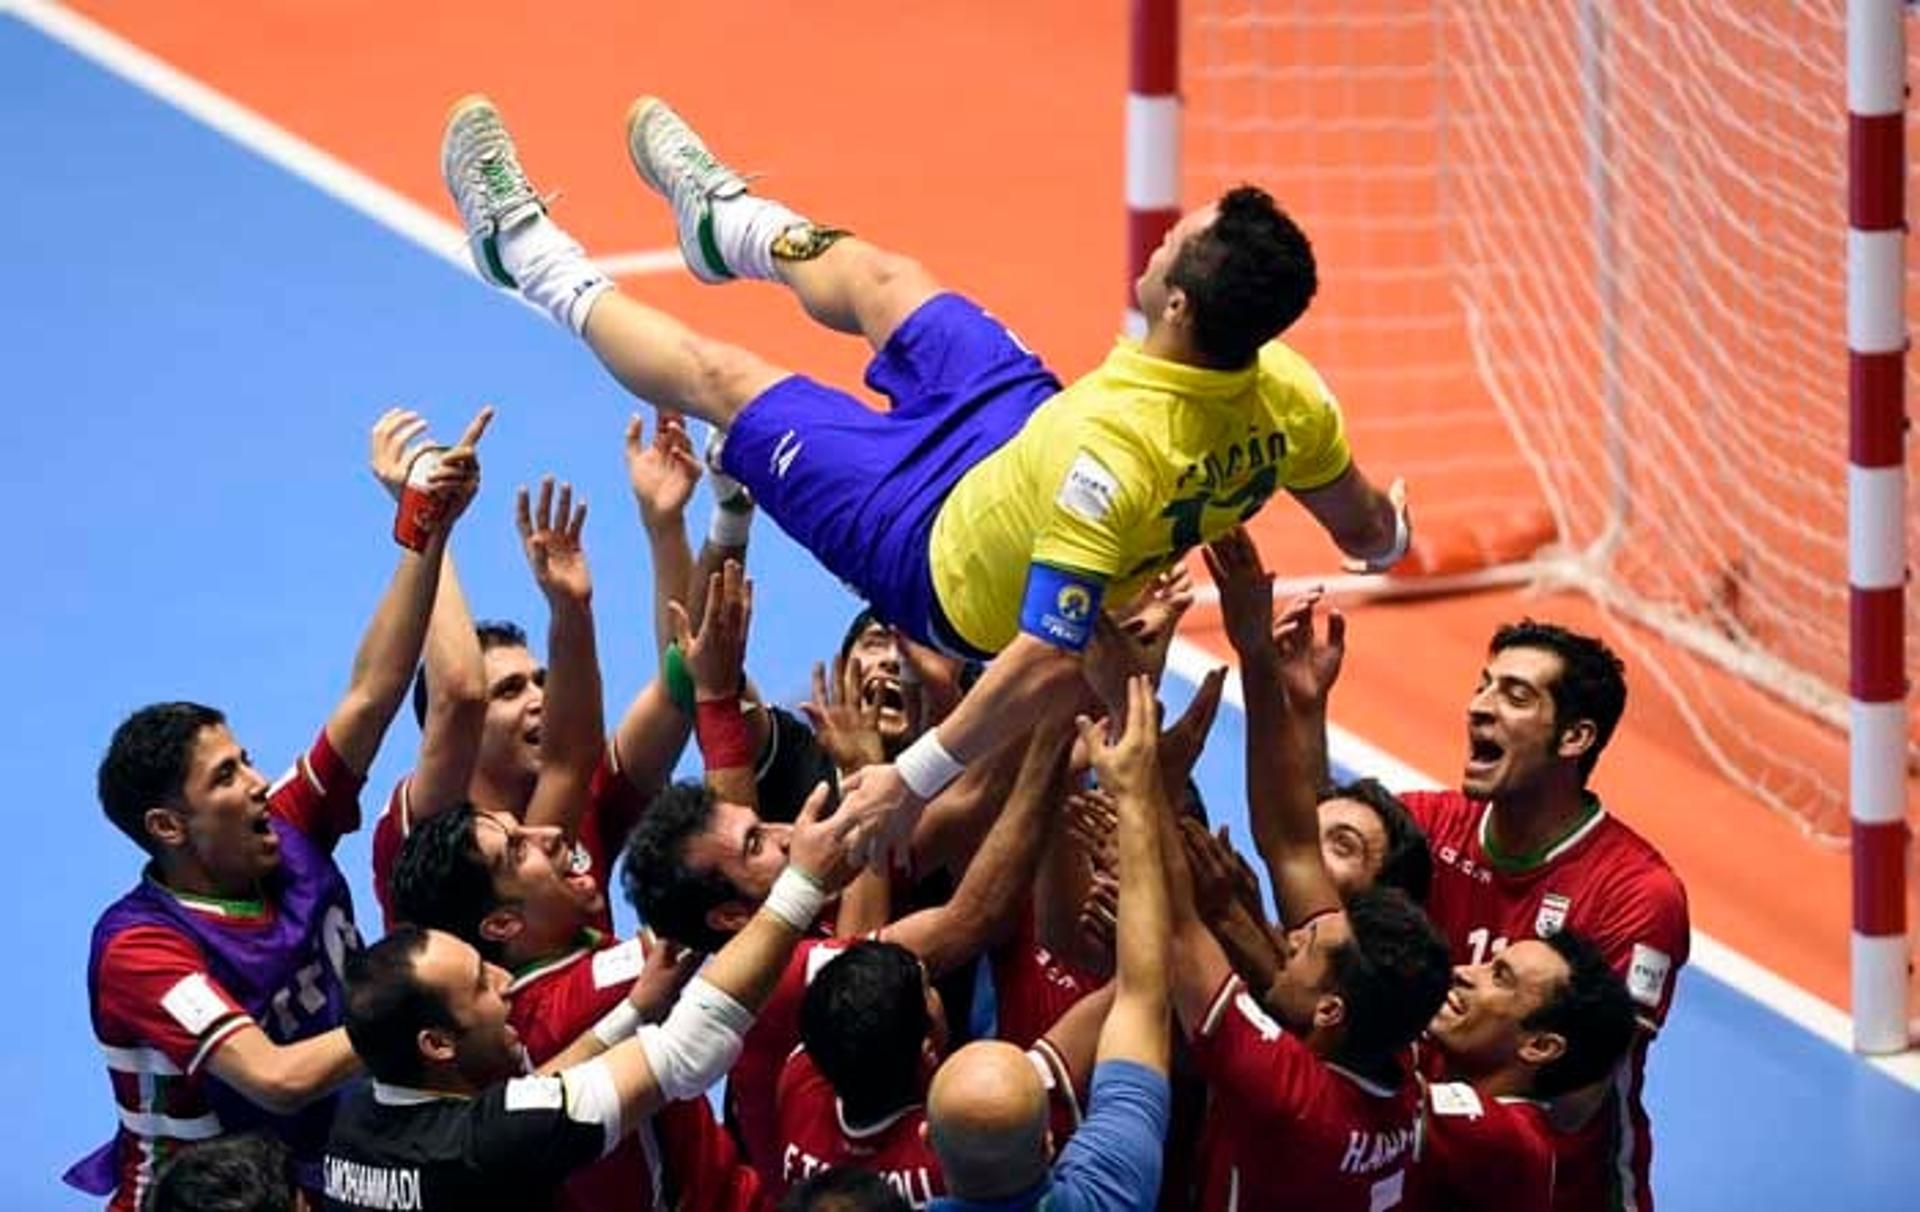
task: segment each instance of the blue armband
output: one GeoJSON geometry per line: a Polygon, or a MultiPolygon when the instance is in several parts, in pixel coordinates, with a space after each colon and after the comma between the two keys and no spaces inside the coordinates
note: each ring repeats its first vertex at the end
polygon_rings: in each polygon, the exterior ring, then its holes
{"type": "Polygon", "coordinates": [[[1030,566],[1019,620],[1022,631],[1054,646],[1076,652],[1084,650],[1091,638],[1105,588],[1102,579],[1036,562],[1030,566]]]}

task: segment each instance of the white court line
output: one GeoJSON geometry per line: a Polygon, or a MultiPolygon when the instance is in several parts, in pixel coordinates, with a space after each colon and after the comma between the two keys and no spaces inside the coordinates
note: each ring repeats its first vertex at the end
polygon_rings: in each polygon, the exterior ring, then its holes
{"type": "MultiPolygon", "coordinates": [[[[468,252],[465,233],[456,223],[421,205],[87,18],[48,0],[0,0],[0,12],[12,11],[45,34],[140,87],[337,200],[379,222],[467,274],[478,277],[468,252]]],[[[678,249],[655,249],[617,254],[597,261],[610,276],[633,276],[677,271],[683,266],[678,249]]]]}
{"type": "MultiPolygon", "coordinates": [[[[466,273],[477,276],[466,254],[464,235],[457,226],[84,17],[48,0],[0,0],[0,13],[11,9],[44,34],[172,105],[466,273]]],[[[1696,929],[1692,935],[1692,964],[1833,1045],[1851,1052],[1850,1021],[1847,1014],[1696,929]]],[[[1345,730],[1329,725],[1331,758],[1343,766],[1371,774],[1396,787],[1437,787],[1443,784],[1345,730]]],[[[1196,681],[1218,661],[1188,640],[1175,639],[1168,666],[1185,679],[1196,681]]],[[[1920,1054],[1911,1051],[1897,1057],[1861,1059],[1905,1085],[1920,1091],[1920,1054]]],[[[681,263],[676,250],[619,255],[625,273],[662,272],[681,263]]],[[[1224,697],[1237,708],[1242,705],[1237,679],[1228,679],[1224,697]]]]}
{"type": "MultiPolygon", "coordinates": [[[[1850,1015],[1695,927],[1691,930],[1689,964],[1821,1039],[1853,1056],[1850,1015]]],[[[1394,789],[1438,789],[1447,785],[1335,724],[1328,723],[1329,759],[1336,766],[1373,776],[1394,789]]],[[[1168,669],[1196,686],[1206,673],[1224,662],[1185,638],[1176,638],[1169,653],[1168,669]]],[[[1913,1050],[1887,1057],[1855,1057],[1909,1088],[1920,1090],[1920,1051],[1913,1050]]],[[[1239,678],[1230,675],[1225,684],[1222,698],[1234,707],[1244,709],[1239,678]]]]}

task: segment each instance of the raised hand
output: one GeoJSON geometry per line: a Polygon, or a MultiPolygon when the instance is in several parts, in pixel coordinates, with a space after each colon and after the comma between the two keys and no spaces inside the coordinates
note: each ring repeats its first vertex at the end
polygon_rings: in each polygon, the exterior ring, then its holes
{"type": "Polygon", "coordinates": [[[516,505],[516,525],[537,584],[549,600],[566,599],[585,601],[591,597],[591,580],[580,537],[588,508],[583,500],[575,506],[571,484],[560,483],[556,503],[554,478],[548,475],[541,480],[537,505],[530,507],[530,491],[524,486],[518,490],[516,505]]]}
{"type": "Polygon", "coordinates": [[[1387,572],[1403,558],[1411,544],[1412,528],[1406,484],[1403,478],[1396,478],[1389,487],[1385,498],[1393,514],[1389,523],[1394,537],[1383,554],[1371,558],[1347,557],[1342,560],[1343,571],[1356,574],[1374,574],[1387,572]],[[1400,534],[1408,537],[1406,542],[1399,541],[1400,534]]]}
{"type": "Polygon", "coordinates": [[[1224,665],[1212,670],[1204,677],[1180,719],[1162,733],[1159,742],[1159,752],[1164,784],[1171,794],[1185,785],[1200,757],[1218,711],[1228,670],[1224,665]]]}
{"type": "Polygon", "coordinates": [[[1097,874],[1104,872],[1110,876],[1117,870],[1116,833],[1118,822],[1117,812],[1111,793],[1100,787],[1089,787],[1069,794],[1066,800],[1066,826],[1070,834],[1078,841],[1097,874]]]}
{"type": "Polygon", "coordinates": [[[1339,675],[1344,660],[1345,618],[1338,609],[1328,608],[1324,635],[1315,624],[1315,611],[1322,597],[1318,589],[1290,600],[1273,626],[1271,641],[1277,658],[1281,685],[1289,705],[1296,710],[1322,710],[1339,675]]]}
{"type": "Polygon", "coordinates": [[[694,633],[685,607],[676,600],[667,606],[674,634],[699,699],[731,698],[739,693],[743,677],[745,652],[752,609],[752,583],[737,561],[727,560],[722,569],[710,577],[699,631],[694,633]]]}
{"type": "Polygon", "coordinates": [[[852,844],[857,861],[879,869],[905,864],[910,856],[909,842],[927,803],[914,794],[892,763],[866,766],[842,780],[843,801],[838,815],[848,818],[853,827],[852,844]]]}
{"type": "Polygon", "coordinates": [[[1273,622],[1273,577],[1264,567],[1257,548],[1244,527],[1239,527],[1202,548],[1203,557],[1218,591],[1224,627],[1237,654],[1245,662],[1266,657],[1270,651],[1273,622]]]}
{"type": "Polygon", "coordinates": [[[428,428],[428,421],[420,414],[409,409],[395,408],[384,412],[374,424],[371,434],[370,470],[382,487],[397,501],[404,486],[408,470],[416,456],[431,444],[423,440],[428,428]]]}
{"type": "Polygon", "coordinates": [[[463,514],[477,494],[480,483],[480,467],[477,455],[477,445],[489,427],[495,411],[491,406],[483,406],[469,423],[455,444],[441,453],[438,466],[427,482],[428,490],[444,497],[441,527],[448,527],[463,514]]]}
{"type": "Polygon", "coordinates": [[[1194,603],[1192,580],[1184,564],[1177,564],[1159,573],[1116,617],[1121,629],[1135,641],[1141,662],[1146,670],[1157,675],[1164,667],[1167,655],[1181,619],[1194,603]]]}
{"type": "Polygon", "coordinates": [[[1259,921],[1260,891],[1250,869],[1232,845],[1226,827],[1222,826],[1218,835],[1211,834],[1197,821],[1187,817],[1180,822],[1181,837],[1193,879],[1195,907],[1202,920],[1213,923],[1223,919],[1230,913],[1252,908],[1259,921]]]}
{"type": "Polygon", "coordinates": [[[1142,674],[1128,680],[1124,726],[1117,739],[1109,740],[1095,723],[1083,716],[1077,720],[1081,741],[1086,747],[1095,773],[1101,785],[1117,797],[1145,792],[1159,777],[1157,704],[1151,679],[1142,674]]]}
{"type": "Polygon", "coordinates": [[[625,452],[628,477],[643,520],[651,530],[656,524],[680,519],[702,473],[702,464],[695,454],[682,414],[661,410],[652,441],[646,441],[644,421],[638,413],[630,417],[625,434],[625,452]]]}
{"type": "Polygon", "coordinates": [[[641,971],[629,990],[628,1000],[647,1022],[659,1021],[668,1012],[684,986],[699,969],[702,958],[697,952],[661,938],[653,938],[644,958],[641,971]]]}
{"type": "Polygon", "coordinates": [[[832,668],[832,683],[828,681],[825,666],[817,661],[813,667],[811,699],[800,705],[813,727],[816,738],[843,774],[886,761],[885,750],[879,729],[880,703],[863,701],[856,670],[845,657],[835,657],[832,668]]]}
{"type": "Polygon", "coordinates": [[[829,893],[840,891],[858,874],[860,868],[853,855],[851,835],[857,822],[842,809],[827,817],[822,817],[829,795],[829,786],[823,781],[815,786],[795,820],[789,839],[788,862],[829,893]]]}

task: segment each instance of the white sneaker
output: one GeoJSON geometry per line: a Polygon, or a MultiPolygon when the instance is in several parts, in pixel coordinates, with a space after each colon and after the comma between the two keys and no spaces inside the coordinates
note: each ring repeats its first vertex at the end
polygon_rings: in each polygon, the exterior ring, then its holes
{"type": "Polygon", "coordinates": [[[485,279],[504,288],[517,289],[517,283],[501,261],[497,239],[499,233],[545,211],[545,206],[519,163],[514,145],[492,101],[478,94],[463,97],[450,108],[443,133],[441,156],[442,177],[458,209],[476,268],[485,279]]]}
{"type": "Polygon", "coordinates": [[[642,97],[633,103],[627,115],[627,145],[631,161],[645,183],[669,202],[675,215],[679,246],[688,269],[702,282],[720,283],[737,277],[725,261],[713,229],[712,202],[747,193],[746,179],[716,158],[699,137],[666,103],[655,97],[642,97]]]}

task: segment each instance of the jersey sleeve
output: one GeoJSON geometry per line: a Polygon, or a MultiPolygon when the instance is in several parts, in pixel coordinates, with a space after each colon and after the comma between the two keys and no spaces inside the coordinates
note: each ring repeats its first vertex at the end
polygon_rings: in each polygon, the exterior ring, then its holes
{"type": "Polygon", "coordinates": [[[1611,901],[1621,908],[1607,919],[1586,926],[1611,965],[1624,980],[1644,1026],[1656,1031],[1663,1024],[1674,994],[1675,978],[1688,957],[1690,935],[1689,914],[1684,888],[1670,868],[1650,861],[1625,875],[1611,901]]]}
{"type": "Polygon", "coordinates": [[[1262,394],[1281,412],[1280,420],[1286,432],[1287,454],[1283,470],[1283,486],[1294,491],[1309,491],[1331,484],[1351,466],[1352,458],[1340,405],[1318,370],[1302,357],[1276,342],[1262,349],[1262,394]]]}
{"type": "Polygon", "coordinates": [[[505,1183],[524,1188],[530,1175],[547,1178],[557,1184],[574,1170],[606,1153],[619,1139],[621,1128],[618,1098],[603,1062],[589,1062],[558,1075],[519,1077],[503,1083],[470,1104],[474,1158],[484,1173],[498,1174],[505,1183]]]}
{"type": "Polygon", "coordinates": [[[354,771],[338,756],[323,727],[315,741],[269,792],[269,809],[323,849],[330,851],[342,836],[357,829],[360,823],[359,793],[365,778],[354,771]]]}
{"type": "Polygon", "coordinates": [[[245,1009],[210,975],[200,949],[187,937],[162,926],[139,926],[122,931],[106,944],[98,969],[97,1025],[103,1044],[155,1048],[184,1074],[196,1073],[229,1037],[253,1023],[245,1009]]]}
{"type": "Polygon", "coordinates": [[[392,876],[410,829],[411,774],[397,783],[390,795],[386,809],[375,822],[371,844],[373,888],[381,909],[384,930],[390,932],[398,923],[392,900],[391,884],[392,876]]]}
{"type": "Polygon", "coordinates": [[[1130,539],[1151,507],[1151,495],[1155,481],[1150,464],[1135,454],[1122,434],[1099,424],[1088,424],[1078,432],[1081,442],[1051,485],[1044,482],[1038,487],[1053,494],[1042,520],[1031,556],[1033,563],[1077,572],[1103,582],[1124,575],[1144,554],[1130,549],[1130,539]]]}
{"type": "Polygon", "coordinates": [[[1318,1063],[1308,1049],[1262,1010],[1238,977],[1229,977],[1191,1041],[1194,1063],[1211,1087],[1247,1113],[1266,1119],[1290,1120],[1310,1098],[1312,1077],[1318,1063]]]}

